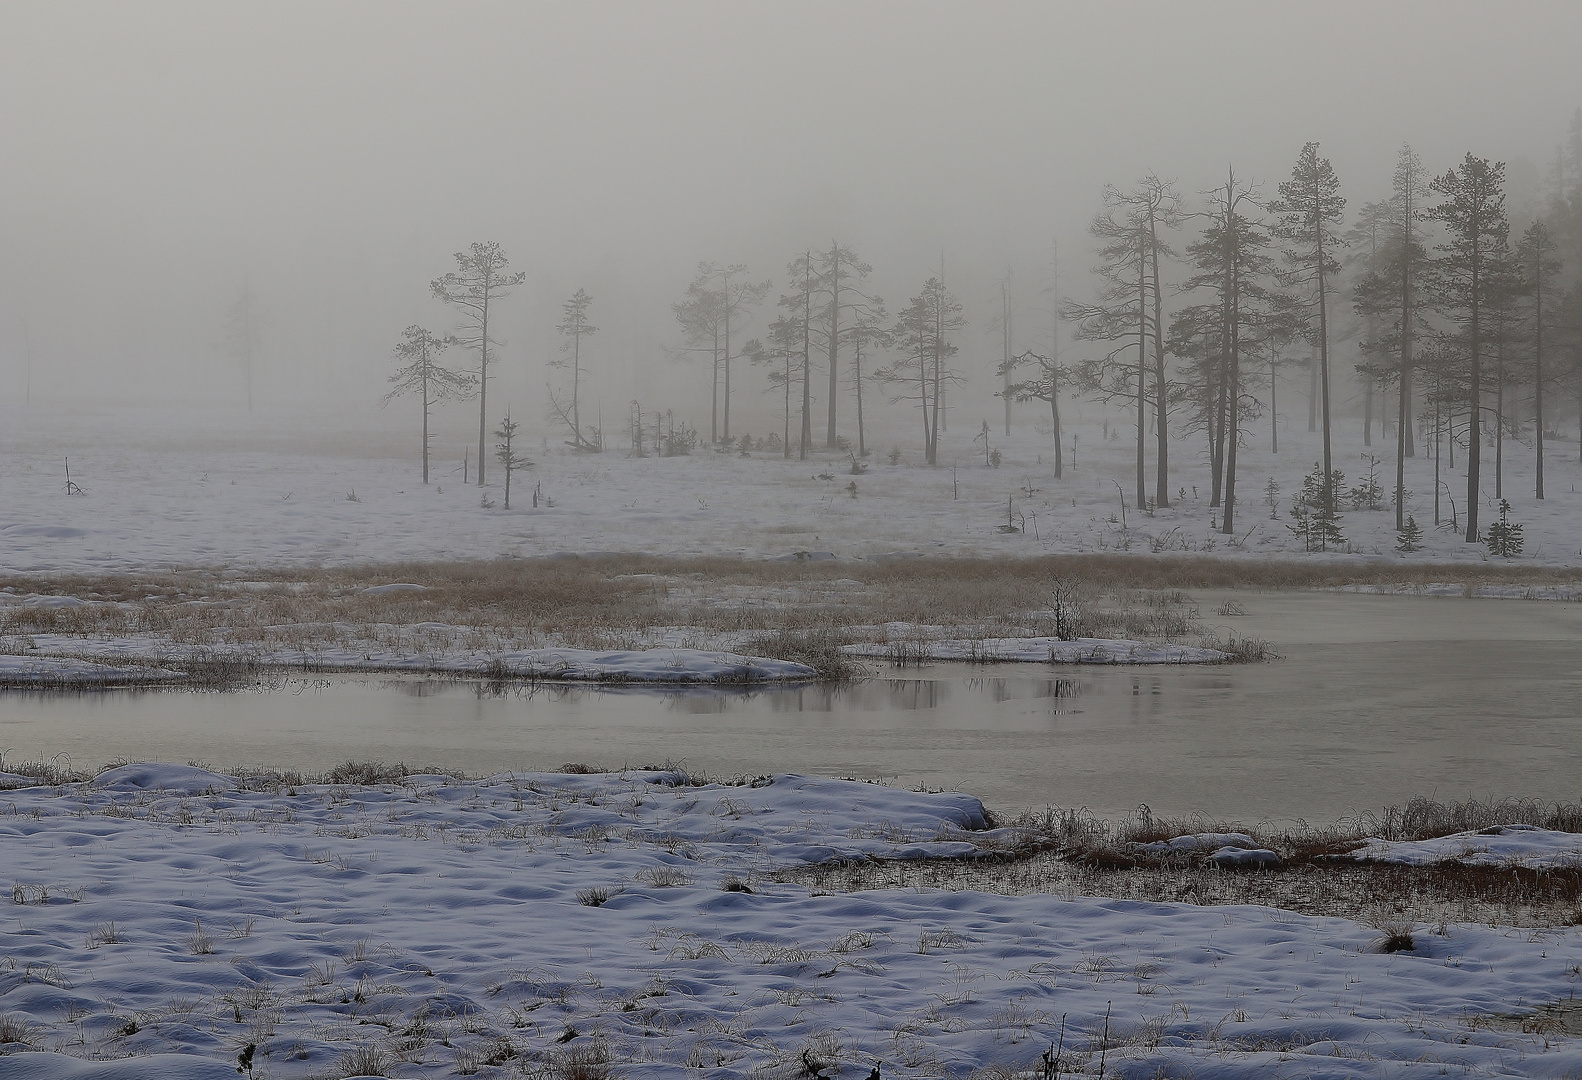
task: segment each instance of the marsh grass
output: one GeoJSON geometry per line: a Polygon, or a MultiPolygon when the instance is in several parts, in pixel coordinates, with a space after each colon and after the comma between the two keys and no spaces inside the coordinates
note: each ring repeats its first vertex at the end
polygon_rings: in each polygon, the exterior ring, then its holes
{"type": "MultiPolygon", "coordinates": [[[[1412,841],[1517,823],[1566,832],[1582,832],[1582,804],[1519,799],[1475,799],[1446,803],[1419,796],[1399,806],[1361,813],[1328,826],[1252,827],[1199,815],[1160,817],[1143,808],[1112,821],[1084,809],[1052,808],[996,823],[1017,831],[1014,842],[999,841],[986,856],[975,859],[904,860],[839,862],[781,871],[774,880],[799,882],[816,891],[835,892],[885,888],[931,888],[990,891],[1009,895],[1048,893],[1201,904],[1260,904],[1312,915],[1341,915],[1364,921],[1380,930],[1379,949],[1409,950],[1413,922],[1477,921],[1518,926],[1582,925],[1582,866],[1544,870],[1445,864],[1424,867],[1359,861],[1348,856],[1371,838],[1412,841]],[[1186,834],[1241,832],[1281,857],[1278,866],[1233,872],[1206,862],[1206,852],[1146,851],[1141,845],[1186,834]]],[[[965,831],[952,838],[971,841],[973,834],[965,831]]]]}
{"type": "Polygon", "coordinates": [[[420,657],[448,650],[498,651],[536,647],[639,648],[657,644],[715,649],[722,637],[753,641],[769,655],[812,663],[820,672],[839,676],[848,662],[834,650],[855,630],[897,622],[967,628],[989,637],[1034,634],[1180,640],[1202,633],[1189,589],[1306,589],[1358,584],[1420,585],[1436,582],[1545,585],[1577,582],[1578,571],[1563,568],[1248,560],[1192,556],[1067,555],[1021,560],[936,558],[876,561],[785,562],[734,558],[619,555],[329,568],[236,572],[199,569],[136,574],[5,576],[0,583],[18,592],[76,597],[87,602],[72,607],[0,606],[0,639],[47,633],[88,643],[99,635],[148,635],[150,654],[136,661],[182,668],[195,685],[222,686],[254,678],[265,660],[314,671],[323,652],[389,649],[420,657]],[[420,584],[422,589],[370,594],[369,587],[400,582],[420,584]]]}

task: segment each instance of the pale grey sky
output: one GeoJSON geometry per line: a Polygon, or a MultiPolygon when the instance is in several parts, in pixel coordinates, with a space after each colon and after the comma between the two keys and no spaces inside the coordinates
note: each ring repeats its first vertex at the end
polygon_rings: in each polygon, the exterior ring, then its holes
{"type": "MultiPolygon", "coordinates": [[[[399,329],[411,322],[447,325],[426,287],[471,240],[499,239],[529,280],[504,314],[506,392],[536,414],[559,301],[580,285],[595,293],[606,375],[648,363],[674,334],[668,311],[699,259],[746,262],[774,277],[798,249],[837,237],[860,248],[893,307],[915,291],[945,252],[953,284],[981,329],[990,281],[1011,264],[1030,276],[1059,237],[1068,291],[1081,291],[1083,231],[1104,181],[1127,182],[1152,168],[1193,192],[1217,182],[1227,165],[1273,185],[1309,139],[1333,159],[1353,206],[1384,194],[1397,146],[1406,139],[1439,172],[1469,151],[1544,168],[1582,99],[1582,3],[849,3],[157,3],[6,3],[0,11],[0,371],[20,371],[25,333],[40,397],[104,394],[238,400],[234,373],[216,349],[225,310],[247,282],[270,313],[261,397],[284,402],[311,381],[319,399],[371,404],[399,329]]],[[[675,379],[644,374],[636,385],[662,398],[675,379]]]]}

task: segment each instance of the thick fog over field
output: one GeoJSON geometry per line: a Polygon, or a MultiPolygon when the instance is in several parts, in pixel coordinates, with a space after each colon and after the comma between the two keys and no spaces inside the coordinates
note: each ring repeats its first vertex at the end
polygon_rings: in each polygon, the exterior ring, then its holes
{"type": "MultiPolygon", "coordinates": [[[[897,312],[941,268],[968,321],[959,338],[964,397],[994,416],[1000,281],[1010,272],[1018,348],[1049,346],[1049,261],[1058,244],[1061,294],[1091,296],[1089,224],[1105,182],[1128,186],[1150,170],[1176,181],[1190,210],[1229,167],[1270,194],[1308,140],[1332,160],[1351,208],[1387,196],[1397,149],[1408,140],[1434,175],[1472,153],[1505,162],[1512,222],[1540,201],[1581,92],[1582,7],[1572,4],[834,4],[10,4],[0,16],[0,100],[6,149],[0,184],[0,390],[5,407],[170,403],[246,412],[234,314],[249,296],[256,410],[375,411],[403,327],[452,330],[456,317],[428,289],[471,242],[497,241],[526,281],[496,307],[493,399],[541,429],[562,304],[579,287],[593,296],[587,403],[608,418],[635,397],[707,429],[708,364],[684,358],[674,313],[700,260],[743,264],[775,286],[745,331],[762,336],[795,255],[838,239],[875,267],[869,285],[897,312]]],[[[735,407],[759,428],[780,417],[759,370],[743,370],[735,407]]],[[[468,407],[441,409],[436,423],[466,430],[468,407]]]]}

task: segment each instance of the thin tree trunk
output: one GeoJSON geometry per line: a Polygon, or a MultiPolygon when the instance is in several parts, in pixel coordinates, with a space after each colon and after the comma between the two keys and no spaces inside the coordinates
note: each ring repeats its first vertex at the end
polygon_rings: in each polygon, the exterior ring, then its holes
{"type": "Polygon", "coordinates": [[[719,394],[720,372],[719,328],[715,326],[712,353],[711,406],[711,443],[717,443],[719,435],[719,394]]]}
{"type": "Polygon", "coordinates": [[[1145,250],[1139,250],[1139,303],[1137,395],[1136,493],[1136,504],[1139,510],[1146,508],[1146,381],[1148,370],[1146,350],[1147,337],[1146,276],[1147,261],[1145,250]]]}
{"type": "Polygon", "coordinates": [[[806,460],[811,434],[810,364],[811,290],[811,254],[809,250],[805,255],[804,314],[803,385],[802,394],[801,427],[799,450],[799,460],[806,460]]]}
{"type": "Polygon", "coordinates": [[[1150,209],[1150,241],[1154,311],[1154,333],[1156,416],[1156,506],[1162,508],[1170,506],[1169,481],[1168,407],[1165,371],[1165,354],[1163,342],[1162,301],[1158,246],[1155,217],[1150,209]]]}
{"type": "Polygon", "coordinates": [[[836,448],[837,402],[838,395],[837,372],[841,278],[839,258],[840,254],[838,243],[832,243],[831,311],[829,329],[828,352],[829,366],[828,409],[826,449],[836,448]]]}
{"type": "Polygon", "coordinates": [[[1318,402],[1318,359],[1316,353],[1310,359],[1310,382],[1308,400],[1308,429],[1309,433],[1317,431],[1318,402]]]}
{"type": "Polygon", "coordinates": [[[1364,381],[1365,410],[1364,421],[1364,447],[1372,447],[1373,408],[1374,390],[1372,376],[1365,376],[1364,381]]]}
{"type": "Polygon", "coordinates": [[[485,482],[486,434],[486,401],[488,370],[488,347],[489,343],[488,320],[488,307],[490,283],[486,277],[484,285],[481,312],[480,376],[479,385],[480,406],[479,423],[479,461],[477,485],[483,487],[485,482]]]}
{"type": "Polygon", "coordinates": [[[422,427],[423,443],[422,458],[423,482],[426,486],[429,482],[429,427],[430,393],[428,371],[428,365],[425,351],[422,387],[423,421],[422,427]]]}
{"type": "Polygon", "coordinates": [[[1434,429],[1434,461],[1435,489],[1434,500],[1436,529],[1441,521],[1441,458],[1442,430],[1440,395],[1442,388],[1442,379],[1436,377],[1435,384],[1434,429]]]}
{"type": "Polygon", "coordinates": [[[1474,235],[1472,255],[1470,373],[1469,443],[1467,459],[1467,522],[1465,542],[1475,544],[1478,540],[1478,500],[1481,459],[1481,323],[1482,316],[1481,237],[1474,235]]]}
{"type": "Polygon", "coordinates": [[[1503,408],[1505,375],[1504,370],[1504,336],[1503,324],[1498,332],[1497,341],[1499,348],[1496,364],[1496,401],[1495,405],[1496,419],[1496,500],[1503,498],[1503,451],[1505,420],[1503,408]]]}
{"type": "Polygon", "coordinates": [[[1270,370],[1271,390],[1270,401],[1271,423],[1271,452],[1277,456],[1279,452],[1278,434],[1277,382],[1278,378],[1276,362],[1271,361],[1270,370]]]}
{"type": "Polygon", "coordinates": [[[1542,250],[1540,246],[1537,266],[1534,274],[1535,320],[1534,387],[1535,427],[1536,499],[1544,500],[1544,428],[1543,405],[1543,279],[1542,250]]]}
{"type": "MultiPolygon", "coordinates": [[[[1226,436],[1226,473],[1222,522],[1222,532],[1227,535],[1234,535],[1235,488],[1237,455],[1239,435],[1239,252],[1232,222],[1227,224],[1232,243],[1230,277],[1229,359],[1226,377],[1229,398],[1228,429],[1226,436]]],[[[1231,206],[1232,188],[1227,184],[1227,207],[1231,206]]]]}
{"type": "Polygon", "coordinates": [[[583,441],[581,434],[579,403],[580,375],[580,327],[573,332],[573,391],[572,414],[574,433],[574,443],[580,448],[583,441]]]}
{"type": "Polygon", "coordinates": [[[723,380],[722,437],[726,440],[730,440],[731,376],[730,315],[731,303],[729,281],[730,273],[722,273],[723,312],[724,318],[724,335],[722,356],[723,380]]]}
{"type": "Polygon", "coordinates": [[[1332,513],[1335,507],[1335,494],[1333,486],[1331,395],[1328,349],[1327,316],[1327,284],[1324,266],[1323,223],[1318,221],[1316,231],[1317,276],[1318,290],[1320,338],[1320,372],[1322,399],[1324,488],[1327,507],[1332,513]]]}
{"type": "Polygon", "coordinates": [[[862,391],[861,348],[861,335],[854,335],[853,369],[858,431],[858,449],[859,457],[865,458],[867,454],[865,439],[864,417],[862,391]]]}

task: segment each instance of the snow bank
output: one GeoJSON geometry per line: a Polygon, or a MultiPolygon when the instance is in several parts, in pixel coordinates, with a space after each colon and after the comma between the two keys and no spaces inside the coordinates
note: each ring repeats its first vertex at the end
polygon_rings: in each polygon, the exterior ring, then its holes
{"type": "Polygon", "coordinates": [[[955,639],[925,641],[893,640],[883,643],[865,643],[843,646],[841,651],[854,656],[936,661],[1013,662],[1084,664],[1196,664],[1224,662],[1230,655],[1218,650],[1164,643],[1111,639],[1085,638],[1066,640],[1050,637],[1018,637],[1012,638],[955,639]]]}
{"type": "MultiPolygon", "coordinates": [[[[392,647],[293,649],[258,649],[235,646],[186,646],[147,634],[89,638],[59,634],[34,634],[30,640],[39,656],[18,657],[42,671],[59,670],[51,679],[94,682],[94,672],[103,672],[98,681],[150,681],[156,678],[180,678],[179,674],[149,667],[111,667],[87,662],[79,657],[131,660],[157,655],[169,662],[218,658],[242,658],[264,664],[352,672],[414,672],[569,681],[660,683],[749,683],[817,678],[817,671],[806,664],[727,651],[669,647],[610,651],[558,648],[498,651],[460,648],[426,650],[392,647]]],[[[457,630],[445,624],[418,624],[411,629],[457,630]]],[[[7,677],[4,657],[0,657],[0,680],[7,677]]],[[[33,670],[26,664],[18,664],[18,670],[33,670]]]]}
{"type": "Polygon", "coordinates": [[[0,933],[0,1011],[31,1023],[30,1046],[0,1055],[0,1077],[216,1079],[233,1073],[238,1049],[256,1041],[261,1072],[277,1078],[340,1075],[342,1055],[362,1047],[400,1077],[449,1076],[491,1058],[508,1063],[493,1073],[562,1074],[570,1055],[609,1056],[634,1078],[797,1076],[809,1058],[860,1077],[882,1059],[885,1080],[1004,1068],[1042,1076],[1037,1056],[1065,1031],[1063,1072],[1095,1072],[1107,1014],[1106,1069],[1112,1075],[1426,1077],[1453,1072],[1558,1077],[1582,1070],[1579,1040],[1496,1029],[1472,1021],[1566,998],[1582,971],[1582,928],[1521,931],[1466,924],[1416,932],[1412,952],[1377,953],[1374,927],[1271,910],[911,889],[824,895],[772,880],[773,869],[825,858],[880,858],[971,850],[988,821],[976,798],[793,775],[693,786],[678,772],[503,775],[476,782],[421,775],[378,786],[272,786],[161,764],[118,768],[88,784],[7,792],[0,844],[17,898],[0,933]]]}
{"type": "Polygon", "coordinates": [[[35,685],[88,684],[92,685],[135,684],[175,680],[183,677],[181,673],[163,668],[147,666],[115,666],[74,658],[33,655],[0,654],[0,685],[35,685]]]}
{"type": "Polygon", "coordinates": [[[1502,868],[1522,867],[1536,869],[1582,868],[1582,834],[1553,831],[1526,825],[1507,825],[1420,841],[1388,841],[1375,838],[1345,857],[1359,860],[1425,866],[1443,863],[1502,868]]]}

